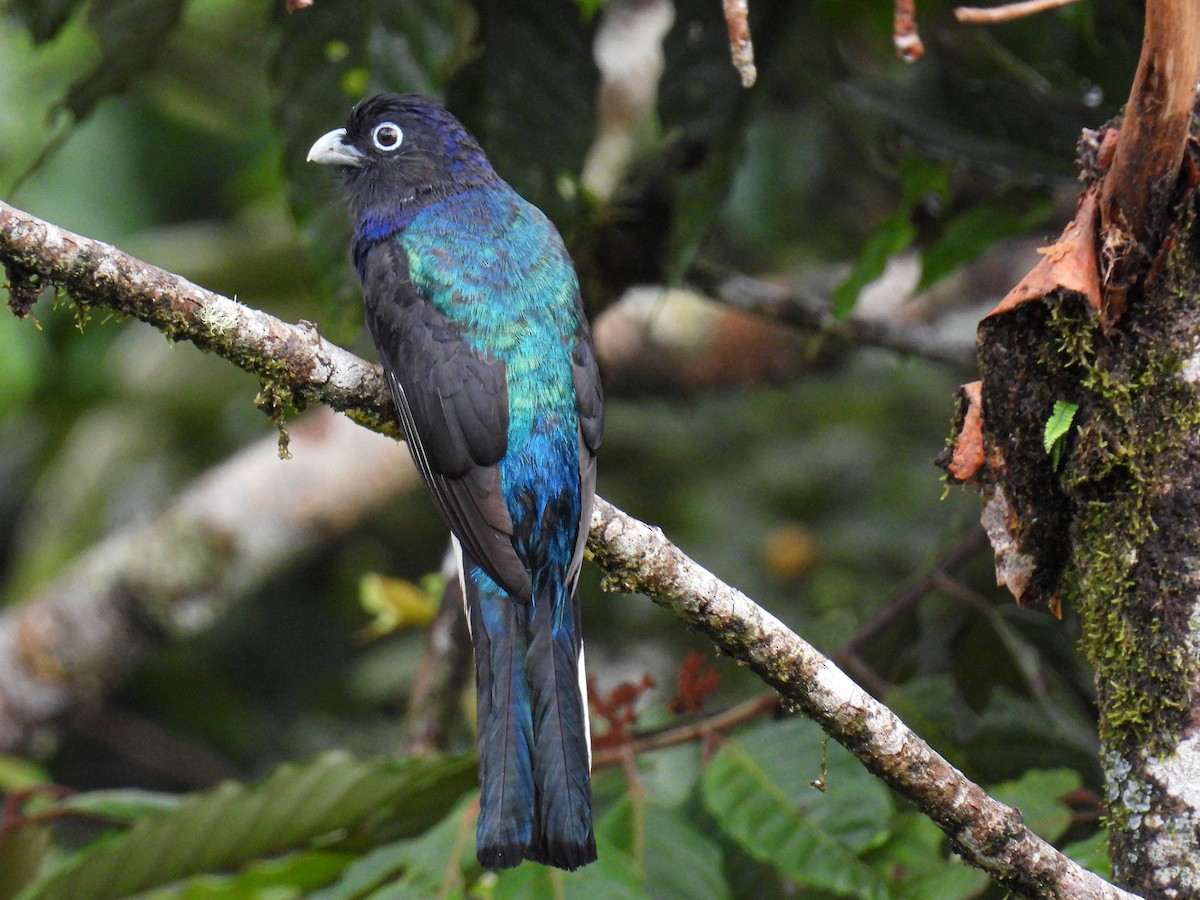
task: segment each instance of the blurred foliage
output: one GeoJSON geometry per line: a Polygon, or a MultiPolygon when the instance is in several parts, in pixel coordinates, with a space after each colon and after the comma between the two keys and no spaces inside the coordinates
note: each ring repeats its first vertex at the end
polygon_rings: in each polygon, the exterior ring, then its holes
{"type": "MultiPolygon", "coordinates": [[[[45,805],[39,815],[69,812],[105,820],[105,833],[32,881],[19,896],[33,900],[86,897],[101,900],[131,896],[165,898],[312,896],[324,900],[441,895],[469,890],[472,896],[663,897],[715,898],[747,895],[735,871],[750,858],[759,866],[754,896],[783,896],[789,885],[832,896],[917,898],[975,896],[986,884],[985,874],[967,869],[950,857],[944,836],[930,821],[896,804],[885,787],[840,746],[829,747],[815,724],[793,721],[754,727],[728,743],[705,765],[696,752],[672,754],[673,777],[692,785],[683,797],[655,786],[614,799],[596,825],[600,862],[570,875],[529,864],[491,876],[480,871],[472,848],[476,806],[469,800],[455,801],[472,787],[471,760],[420,759],[359,761],[332,752],[303,765],[285,764],[262,783],[246,787],[229,782],[179,800],[129,792],[99,792],[45,805]]],[[[1018,781],[996,786],[998,797],[1021,806],[1032,828],[1054,840],[1069,828],[1070,814],[1056,799],[1079,786],[1079,775],[1069,770],[1032,770],[1018,781]]],[[[597,776],[599,794],[621,789],[607,773],[597,776]]],[[[15,849],[9,841],[0,846],[0,862],[13,865],[15,849]]]]}
{"type": "MultiPolygon", "coordinates": [[[[698,255],[765,275],[832,266],[843,313],[899,249],[918,253],[925,287],[1014,233],[1057,234],[1080,128],[1102,124],[1125,96],[1139,47],[1139,4],[1099,0],[992,29],[955,26],[946,0],[920,5],[926,57],[914,67],[896,61],[890,43],[890,5],[876,0],[752,0],[760,83],[748,93],[737,85],[716,0],[677,0],[653,131],[611,207],[582,194],[577,183],[598,117],[590,41],[618,2],[327,0],[288,16],[282,0],[7,0],[0,16],[0,195],[26,209],[291,320],[308,318],[362,351],[344,215],[327,173],[303,165],[304,150],[362,95],[387,88],[441,94],[479,135],[503,174],[553,216],[576,250],[593,310],[612,305],[624,284],[679,278],[698,255]]],[[[474,867],[470,759],[377,761],[393,747],[423,636],[407,630],[364,645],[370,614],[358,605],[360,576],[371,570],[416,583],[439,563],[444,536],[428,502],[413,494],[271,582],[197,639],[158,654],[101,714],[83,718],[33,760],[4,759],[2,790],[23,791],[44,778],[86,792],[68,801],[31,794],[23,821],[0,836],[0,896],[70,896],[237,897],[539,896],[970,897],[993,889],[950,856],[944,838],[805,722],[765,722],[740,731],[709,760],[693,745],[640,756],[638,791],[616,770],[596,773],[600,863],[568,876],[530,865],[492,877],[474,867]],[[362,804],[359,791],[404,798],[422,813],[362,804]],[[137,722],[136,740],[113,738],[116,721],[137,722]]],[[[976,501],[943,489],[930,463],[945,439],[952,387],[970,374],[873,350],[819,355],[790,382],[684,398],[611,398],[599,483],[603,495],[663,529],[704,565],[745,590],[828,653],[839,649],[974,525],[976,501]]],[[[253,406],[254,379],[134,322],[77,321],[68,297],[37,305],[37,323],[0,316],[0,592],[17,603],[107,532],[150,515],[193,477],[271,427],[253,406]]],[[[1093,867],[1103,864],[1095,826],[1057,801],[1077,788],[1099,790],[1090,672],[1076,651],[1077,622],[1017,608],[994,587],[985,553],[858,650],[903,718],[970,775],[1018,803],[1031,823],[1093,867]]],[[[589,666],[603,690],[651,672],[662,686],[638,711],[643,728],[673,723],[666,701],[680,659],[703,643],[642,598],[600,595],[584,573],[589,666]]],[[[721,662],[720,707],[761,690],[749,675],[721,662]]],[[[469,754],[472,738],[464,721],[452,749],[469,754]]]]}

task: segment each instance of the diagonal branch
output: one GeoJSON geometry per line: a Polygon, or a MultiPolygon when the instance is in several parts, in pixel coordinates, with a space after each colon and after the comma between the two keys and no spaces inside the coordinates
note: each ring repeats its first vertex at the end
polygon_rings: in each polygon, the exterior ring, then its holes
{"type": "MultiPolygon", "coordinates": [[[[1019,812],[990,798],[817,651],[754,602],[695,563],[654,529],[597,497],[589,543],[610,590],[641,591],[707,635],[722,650],[747,665],[780,694],[784,703],[804,712],[860,758],[869,769],[916,805],[948,834],[962,857],[1014,891],[1033,897],[1117,898],[1130,896],[1077,865],[1025,828],[1019,812]]],[[[0,261],[7,269],[17,312],[44,284],[64,285],[83,306],[108,306],[154,324],[176,340],[187,339],[242,366],[300,402],[315,400],[356,415],[371,429],[391,431],[391,410],[379,370],[320,338],[312,326],[292,326],[139,261],[106,244],[74,235],[0,202],[0,261]]],[[[129,580],[105,614],[118,621],[113,633],[135,632],[137,623],[121,620],[138,612],[128,593],[138,582],[129,580]]],[[[63,673],[39,671],[16,645],[5,665],[16,667],[28,684],[51,683],[63,673]]],[[[85,649],[96,644],[72,617],[72,604],[62,604],[55,634],[82,641],[85,649]]],[[[114,686],[103,680],[93,688],[114,686]]]]}
{"type": "Polygon", "coordinates": [[[1029,897],[1115,898],[1132,896],[1082,868],[1035,835],[1024,825],[1020,812],[993,799],[905,726],[895,714],[860,688],[823,655],[746,596],[702,568],[666,539],[662,531],[637,520],[597,497],[589,545],[605,575],[602,585],[615,591],[641,591],[709,637],[721,650],[748,666],[781,696],[783,704],[805,714],[859,758],[865,766],[930,817],[950,838],[957,853],[1013,891],[1029,897]]]}
{"type": "Polygon", "coordinates": [[[238,599],[269,575],[295,562],[308,548],[341,534],[402,490],[415,489],[420,480],[407,454],[393,442],[356,426],[324,409],[298,419],[293,429],[295,459],[281,463],[272,437],[254,442],[198,478],[149,521],[115,531],[74,560],[54,581],[0,613],[0,753],[29,748],[56,724],[88,708],[115,690],[152,651],[208,628],[238,599]]]}
{"type": "Polygon", "coordinates": [[[269,393],[282,394],[281,401],[302,408],[312,401],[342,412],[375,431],[397,436],[393,406],[378,367],[321,338],[313,324],[301,321],[297,326],[198,286],[177,275],[134,258],[105,243],[75,234],[0,201],[0,261],[7,272],[11,307],[18,316],[26,315],[44,286],[63,287],[82,306],[103,306],[152,324],[174,341],[188,340],[203,350],[214,352],[260,378],[269,393]]]}

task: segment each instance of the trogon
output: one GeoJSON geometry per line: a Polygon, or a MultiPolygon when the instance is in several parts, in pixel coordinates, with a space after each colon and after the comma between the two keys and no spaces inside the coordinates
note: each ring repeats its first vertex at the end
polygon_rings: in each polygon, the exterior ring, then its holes
{"type": "Polygon", "coordinates": [[[481,790],[477,858],[487,868],[511,867],[527,858],[571,871],[596,859],[591,806],[589,731],[577,586],[592,507],[603,422],[602,390],[574,267],[555,225],[495,172],[476,139],[440,103],[415,94],[383,94],[356,104],[345,125],[318,138],[307,159],[340,169],[355,230],[351,254],[363,287],[365,315],[416,466],[454,539],[475,657],[481,790]]]}

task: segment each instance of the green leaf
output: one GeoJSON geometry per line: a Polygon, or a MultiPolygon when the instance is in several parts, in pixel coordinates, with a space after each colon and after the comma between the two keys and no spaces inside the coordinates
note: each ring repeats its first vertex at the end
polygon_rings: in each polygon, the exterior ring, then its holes
{"type": "Polygon", "coordinates": [[[607,0],[575,0],[575,3],[585,21],[590,21],[604,6],[607,0]]]}
{"type": "MultiPolygon", "coordinates": [[[[0,754],[0,793],[6,793],[48,783],[52,780],[46,770],[39,765],[23,757],[13,754],[0,754]]],[[[0,360],[2,360],[3,329],[0,327],[0,360]]],[[[0,397],[0,414],[3,410],[3,401],[0,397]]],[[[4,383],[0,373],[0,385],[4,383]]],[[[0,371],[3,367],[3,362],[0,362],[0,371]]],[[[0,386],[0,393],[4,388],[0,386]]]]}
{"type": "Polygon", "coordinates": [[[27,825],[9,832],[6,836],[0,839],[0,898],[8,898],[16,896],[18,892],[35,878],[42,864],[51,843],[50,829],[42,825],[27,825]]]}
{"type": "Polygon", "coordinates": [[[924,872],[917,876],[904,880],[896,891],[895,896],[904,900],[927,900],[932,897],[941,900],[963,900],[978,896],[986,889],[989,883],[989,877],[980,870],[971,868],[956,858],[947,862],[944,866],[924,872]]]}
{"type": "Polygon", "coordinates": [[[1068,432],[1078,410],[1078,405],[1064,400],[1056,400],[1051,415],[1045,424],[1044,435],[1044,448],[1047,453],[1051,451],[1052,446],[1063,438],[1068,432]]]}
{"type": "Polygon", "coordinates": [[[1020,778],[1021,773],[1041,767],[1064,765],[1080,771],[1095,765],[1095,744],[1085,746],[1079,742],[1075,723],[1067,722],[1067,731],[1057,715],[1037,703],[1015,693],[1007,688],[1000,687],[995,689],[974,730],[962,745],[971,769],[991,779],[1020,778]]]}
{"type": "Polygon", "coordinates": [[[408,896],[419,897],[442,896],[445,890],[463,887],[463,871],[474,866],[475,831],[477,794],[471,793],[452,808],[442,821],[419,837],[383,845],[362,857],[347,869],[336,883],[311,896],[310,900],[346,900],[366,896],[408,896]]]}
{"type": "Polygon", "coordinates": [[[131,823],[137,819],[166,813],[176,808],[181,800],[177,795],[133,789],[114,789],[75,794],[58,801],[54,806],[59,810],[86,815],[97,816],[123,823],[131,823]]]}
{"type": "Polygon", "coordinates": [[[474,759],[356,760],[343,753],[329,753],[304,764],[284,764],[262,783],[250,786],[230,783],[184,798],[173,811],[140,818],[128,832],[97,842],[43,877],[21,895],[24,900],[121,897],[195,875],[237,867],[264,857],[307,847],[317,838],[369,826],[409,835],[423,831],[474,783],[474,759]]]}
{"type": "Polygon", "coordinates": [[[822,766],[823,736],[812,723],[796,721],[757,729],[724,746],[705,771],[701,784],[704,803],[722,827],[751,857],[771,865],[801,885],[841,894],[872,898],[891,896],[885,881],[855,855],[878,840],[892,809],[886,788],[866,772],[850,754],[835,744],[828,746],[828,761],[822,766]],[[807,782],[823,774],[826,792],[811,788],[807,782]]]}
{"type": "Polygon", "coordinates": [[[340,872],[354,858],[351,854],[319,851],[304,851],[279,858],[253,863],[235,875],[205,875],[168,887],[141,894],[138,900],[271,900],[312,896],[311,891],[326,884],[340,872]]]}
{"type": "Polygon", "coordinates": [[[855,852],[873,845],[885,830],[885,823],[893,811],[890,791],[847,750],[829,739],[815,723],[799,717],[746,730],[737,742],[805,814],[807,818],[855,852]],[[826,786],[825,792],[814,788],[811,781],[822,776],[826,786]]]}
{"type": "Polygon", "coordinates": [[[911,221],[913,209],[932,194],[945,202],[950,194],[949,178],[950,172],[946,163],[910,154],[901,161],[900,172],[902,199],[898,210],[881,221],[867,239],[847,278],[834,290],[832,314],[838,319],[844,318],[852,312],[863,289],[882,275],[891,257],[908,248],[916,237],[916,230],[911,221]]]}
{"type": "MultiPolygon", "coordinates": [[[[631,852],[634,830],[631,802],[626,796],[596,825],[598,860],[575,872],[567,873],[530,863],[499,873],[495,885],[494,900],[522,900],[527,897],[560,897],[566,900],[589,900],[600,897],[616,900],[642,900],[649,897],[708,897],[705,893],[672,893],[668,890],[656,890],[655,885],[662,885],[656,870],[671,863],[675,850],[667,841],[651,834],[653,824],[662,826],[678,836],[675,825],[659,818],[659,811],[666,809],[659,804],[649,803],[643,837],[646,842],[642,872],[638,867],[631,852]],[[661,858],[651,862],[651,855],[657,855],[661,858]]],[[[710,872],[717,864],[718,851],[714,848],[713,857],[703,863],[703,869],[710,872]]],[[[707,876],[703,876],[694,883],[708,882],[707,876]]],[[[691,843],[693,853],[698,845],[691,843]]],[[[678,815],[667,811],[666,816],[678,815]]],[[[693,859],[689,852],[685,858],[693,859]]]]}
{"type": "Polygon", "coordinates": [[[710,837],[699,830],[682,810],[651,800],[645,802],[640,823],[636,821],[633,802],[627,795],[597,825],[598,840],[612,844],[642,863],[642,885],[651,897],[723,898],[731,895],[722,872],[720,846],[710,837]],[[635,845],[641,848],[635,855],[635,845]]]}
{"type": "Polygon", "coordinates": [[[1056,400],[1051,414],[1045,425],[1044,432],[1044,448],[1047,454],[1051,455],[1053,468],[1057,470],[1062,450],[1063,444],[1078,411],[1078,405],[1064,400],[1056,400]]]}
{"type": "Polygon", "coordinates": [[[835,289],[833,297],[833,315],[840,320],[851,313],[862,290],[881,275],[891,257],[910,246],[915,236],[915,229],[909,220],[908,213],[885,218],[867,240],[848,277],[835,289]]]}
{"type": "Polygon", "coordinates": [[[1082,779],[1079,773],[1070,769],[1030,770],[1017,780],[995,785],[989,789],[989,794],[998,800],[1020,810],[1028,827],[1045,840],[1053,842],[1063,835],[1071,823],[1072,812],[1060,799],[1080,787],[1082,779]]]}
{"type": "Polygon", "coordinates": [[[916,900],[935,897],[941,900],[954,900],[973,896],[988,884],[986,873],[970,867],[948,852],[948,841],[940,829],[927,818],[917,813],[907,812],[893,819],[890,835],[883,844],[870,850],[865,856],[874,869],[893,881],[895,897],[916,900]]]}
{"type": "Polygon", "coordinates": [[[922,251],[922,271],[917,291],[924,290],[952,272],[959,265],[974,259],[990,247],[1007,238],[1017,235],[1045,222],[1053,214],[1054,204],[1043,194],[1039,193],[1033,196],[1023,195],[1019,197],[1005,196],[981,203],[950,219],[939,238],[922,251]]]}
{"type": "Polygon", "coordinates": [[[564,900],[593,900],[598,897],[607,900],[646,900],[650,895],[640,885],[633,869],[632,859],[615,847],[599,845],[598,860],[574,872],[564,872],[533,863],[525,863],[518,867],[501,872],[497,878],[492,900],[525,900],[529,898],[560,898],[564,900]]]}
{"type": "Polygon", "coordinates": [[[343,870],[336,882],[311,895],[310,900],[356,900],[398,875],[404,864],[404,855],[411,841],[403,840],[381,845],[362,855],[343,870]]]}
{"type": "Polygon", "coordinates": [[[900,161],[900,177],[902,193],[901,209],[907,214],[932,197],[944,203],[949,201],[951,197],[950,179],[952,166],[946,160],[936,160],[913,154],[908,154],[900,161]]]}

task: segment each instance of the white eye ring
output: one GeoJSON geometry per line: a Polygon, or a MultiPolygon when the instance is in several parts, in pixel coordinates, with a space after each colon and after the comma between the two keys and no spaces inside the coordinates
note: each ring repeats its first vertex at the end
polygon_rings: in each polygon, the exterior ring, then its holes
{"type": "Polygon", "coordinates": [[[376,125],[371,132],[371,138],[375,147],[382,152],[392,152],[399,148],[403,140],[403,133],[399,126],[392,122],[388,121],[376,125]]]}

